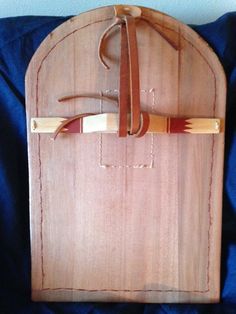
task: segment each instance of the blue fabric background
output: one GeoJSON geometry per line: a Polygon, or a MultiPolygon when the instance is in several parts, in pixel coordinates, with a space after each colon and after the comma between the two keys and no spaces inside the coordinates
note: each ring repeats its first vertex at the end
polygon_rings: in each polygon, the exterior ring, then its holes
{"type": "Polygon", "coordinates": [[[236,313],[236,159],[236,13],[230,13],[223,16],[213,23],[199,26],[192,26],[213,48],[218,55],[224,67],[228,81],[226,143],[224,182],[223,227],[222,250],[222,274],[221,303],[213,305],[173,305],[113,303],[36,303],[30,301],[30,261],[28,183],[27,152],[24,88],[24,77],[29,62],[33,54],[46,35],[68,18],[56,17],[21,17],[0,19],[0,314],[55,313],[85,313],[89,314],[122,313],[134,314],[143,313],[236,313]]]}

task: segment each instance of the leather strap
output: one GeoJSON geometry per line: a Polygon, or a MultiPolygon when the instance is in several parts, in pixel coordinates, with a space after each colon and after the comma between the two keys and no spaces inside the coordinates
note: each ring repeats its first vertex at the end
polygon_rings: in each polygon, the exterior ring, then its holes
{"type": "Polygon", "coordinates": [[[129,64],[130,86],[130,110],[131,114],[130,129],[130,135],[137,133],[140,127],[140,94],[139,71],[138,50],[137,45],[136,30],[135,19],[131,16],[125,16],[124,19],[126,27],[127,33],[128,44],[129,58],[129,64]]]}
{"type": "Polygon", "coordinates": [[[105,30],[101,36],[99,40],[98,49],[98,57],[102,65],[108,70],[110,69],[110,68],[105,61],[103,57],[102,50],[103,52],[103,46],[104,40],[105,38],[112,29],[118,25],[122,24],[122,19],[120,17],[116,17],[114,22],[109,26],[105,30]]]}
{"type": "Polygon", "coordinates": [[[61,102],[69,101],[78,98],[87,98],[107,101],[115,104],[118,105],[117,100],[111,97],[97,94],[89,94],[83,93],[85,94],[80,94],[70,95],[63,97],[59,98],[58,101],[61,102]]]}
{"type": "Polygon", "coordinates": [[[125,24],[121,24],[121,29],[120,62],[120,71],[119,92],[119,129],[118,133],[119,137],[126,137],[128,132],[128,125],[127,116],[129,104],[130,92],[129,94],[130,85],[129,74],[128,70],[129,66],[128,47],[128,42],[126,28],[125,24]]]}
{"type": "Polygon", "coordinates": [[[129,134],[132,135],[136,134],[140,128],[140,94],[139,71],[138,52],[136,32],[135,18],[131,15],[123,15],[117,16],[115,20],[105,31],[102,35],[99,42],[99,59],[107,70],[109,67],[104,60],[101,53],[103,40],[110,30],[115,26],[120,25],[121,33],[121,37],[120,68],[119,97],[119,129],[118,133],[119,137],[126,137],[128,133],[127,128],[127,114],[129,110],[131,116],[130,121],[130,129],[129,134]]]}

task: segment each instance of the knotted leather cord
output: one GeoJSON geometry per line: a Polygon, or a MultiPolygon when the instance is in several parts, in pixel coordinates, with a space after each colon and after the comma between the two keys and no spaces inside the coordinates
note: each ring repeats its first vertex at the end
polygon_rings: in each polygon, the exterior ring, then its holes
{"type": "MultiPolygon", "coordinates": [[[[106,69],[110,69],[106,62],[103,60],[102,49],[105,38],[112,29],[117,26],[120,26],[121,34],[120,69],[119,97],[118,101],[119,105],[119,129],[118,133],[119,137],[124,137],[128,134],[138,137],[145,135],[149,126],[149,114],[145,112],[140,112],[140,92],[139,73],[138,50],[137,44],[135,19],[140,19],[144,21],[162,36],[176,51],[180,48],[172,41],[153,23],[149,21],[147,17],[141,15],[141,16],[134,17],[129,14],[124,14],[115,17],[115,21],[105,30],[101,36],[98,47],[98,56],[100,61],[106,69]],[[129,110],[130,114],[130,131],[128,132],[127,114],[129,110]]],[[[91,113],[84,114],[80,114],[66,120],[58,127],[54,133],[53,139],[55,139],[62,129],[71,122],[78,119],[81,119],[86,116],[95,115],[91,113]]],[[[67,96],[59,99],[59,101],[64,101],[79,97],[86,97],[107,100],[111,101],[111,98],[104,96],[84,94],[84,95],[67,96]]]]}

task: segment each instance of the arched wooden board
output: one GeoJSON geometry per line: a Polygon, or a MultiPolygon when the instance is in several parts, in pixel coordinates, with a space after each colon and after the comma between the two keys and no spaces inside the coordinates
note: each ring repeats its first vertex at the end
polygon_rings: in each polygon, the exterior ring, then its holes
{"type": "MultiPolygon", "coordinates": [[[[30,134],[30,117],[72,116],[81,112],[112,112],[117,109],[107,103],[85,99],[78,99],[62,104],[56,101],[62,96],[86,92],[116,95],[118,86],[119,60],[119,32],[114,31],[106,41],[106,55],[112,70],[106,71],[99,62],[97,56],[98,41],[103,31],[113,21],[114,7],[104,7],[75,16],[57,28],[44,40],[32,59],[26,75],[26,85],[30,188],[30,210],[32,265],[32,295],[34,300],[79,301],[191,302],[217,302],[219,297],[220,253],[224,132],[218,135],[191,135],[187,134],[147,135],[140,139],[119,139],[115,134],[79,134],[59,135],[56,141],[51,141],[48,134],[30,134]]],[[[172,49],[161,36],[141,20],[137,24],[142,107],[151,112],[176,116],[207,117],[225,118],[225,77],[221,66],[216,56],[209,47],[193,30],[172,18],[154,10],[142,8],[142,13],[153,21],[181,47],[180,52],[172,49]]]]}

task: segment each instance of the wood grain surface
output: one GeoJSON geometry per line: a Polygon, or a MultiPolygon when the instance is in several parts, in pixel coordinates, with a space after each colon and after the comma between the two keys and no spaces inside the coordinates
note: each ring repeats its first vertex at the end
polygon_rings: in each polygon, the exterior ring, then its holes
{"type": "MultiPolygon", "coordinates": [[[[106,70],[98,61],[97,50],[99,39],[104,30],[113,21],[114,11],[112,6],[93,10],[72,18],[57,28],[44,40],[32,59],[26,75],[26,99],[28,140],[30,195],[30,212],[32,267],[32,299],[39,301],[115,301],[138,302],[218,302],[220,290],[220,257],[224,134],[148,134],[139,139],[131,137],[119,139],[116,134],[61,134],[52,142],[49,134],[35,134],[30,132],[30,117],[68,117],[84,112],[114,112],[118,109],[104,100],[76,99],[61,103],[57,100],[72,94],[87,93],[116,96],[119,82],[119,50],[120,36],[117,28],[107,38],[105,55],[111,70],[106,70]]],[[[226,86],[224,73],[217,58],[208,45],[193,30],[170,17],[150,9],[142,8],[143,15],[155,22],[157,27],[181,47],[179,51],[172,48],[164,38],[143,21],[137,21],[137,34],[140,70],[141,104],[143,110],[161,115],[195,117],[215,117],[224,119],[226,86]]]]}

